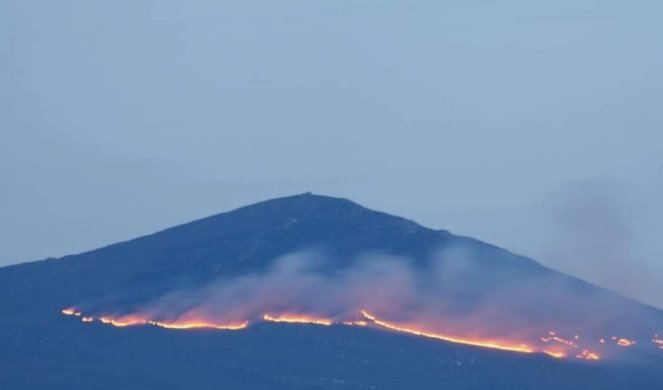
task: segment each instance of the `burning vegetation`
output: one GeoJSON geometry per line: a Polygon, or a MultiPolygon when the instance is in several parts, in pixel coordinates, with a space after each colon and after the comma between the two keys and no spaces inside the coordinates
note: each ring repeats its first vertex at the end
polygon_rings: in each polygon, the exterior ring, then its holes
{"type": "Polygon", "coordinates": [[[312,316],[304,315],[299,315],[287,314],[277,315],[263,314],[263,321],[282,323],[307,324],[320,325],[329,326],[333,324],[333,320],[324,318],[317,318],[312,316]]]}
{"type": "MultiPolygon", "coordinates": [[[[429,331],[415,325],[400,324],[380,318],[366,310],[361,310],[359,314],[364,319],[345,320],[339,321],[307,314],[265,314],[257,321],[280,323],[328,326],[332,325],[370,327],[441,341],[478,347],[525,354],[543,353],[555,358],[561,358],[574,357],[578,359],[593,361],[601,359],[599,354],[588,349],[578,343],[580,336],[574,335],[573,340],[564,338],[551,331],[548,335],[540,338],[540,343],[523,343],[516,341],[493,339],[469,338],[460,336],[429,331]]],[[[219,323],[198,319],[167,321],[160,321],[136,314],[114,317],[105,315],[98,317],[88,316],[73,307],[62,310],[63,314],[80,318],[81,322],[88,323],[96,321],[117,327],[140,326],[155,326],[170,329],[184,330],[195,329],[238,330],[246,329],[250,324],[249,320],[238,322],[219,323]]],[[[622,338],[612,337],[618,347],[632,347],[638,342],[622,338]]],[[[652,341],[658,348],[663,349],[663,340],[658,335],[654,335],[652,341]]],[[[604,344],[606,339],[598,339],[597,343],[604,344]]]]}
{"type": "Polygon", "coordinates": [[[559,359],[565,358],[594,361],[614,356],[617,350],[640,348],[663,349],[663,339],[657,335],[651,336],[651,342],[640,343],[631,337],[599,335],[600,323],[582,329],[573,318],[561,316],[543,321],[539,307],[548,307],[538,302],[535,293],[507,305],[498,293],[489,294],[490,299],[472,300],[466,285],[458,282],[474,270],[447,268],[431,277],[404,266],[403,261],[381,258],[331,275],[321,272],[309,258],[300,255],[281,260],[269,271],[216,282],[194,290],[176,290],[130,311],[119,309],[110,311],[90,302],[61,310],[64,315],[76,317],[86,323],[101,323],[117,327],[152,326],[175,330],[208,329],[238,331],[260,322],[330,326],[346,326],[369,327],[439,341],[522,354],[544,354],[559,359]],[[528,310],[513,308],[519,304],[528,310]],[[563,333],[556,329],[572,330],[563,333]]]}

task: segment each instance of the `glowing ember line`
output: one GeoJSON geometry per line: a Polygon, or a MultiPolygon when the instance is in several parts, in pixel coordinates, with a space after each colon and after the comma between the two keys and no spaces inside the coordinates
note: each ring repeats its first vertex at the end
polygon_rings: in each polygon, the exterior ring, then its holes
{"type": "MultiPolygon", "coordinates": [[[[127,315],[118,317],[104,316],[97,318],[101,323],[119,327],[150,325],[170,329],[200,329],[237,330],[248,328],[249,322],[245,321],[236,323],[221,324],[202,321],[183,321],[181,320],[169,322],[149,320],[139,316],[133,315],[127,315]]],[[[62,314],[80,317],[82,322],[93,322],[96,318],[89,316],[84,316],[79,312],[72,308],[62,310],[62,314]]]]}
{"type": "Polygon", "coordinates": [[[533,353],[535,350],[524,344],[512,345],[491,341],[473,340],[422,331],[397,325],[392,323],[381,320],[362,309],[361,313],[363,316],[377,325],[394,331],[430,338],[436,339],[449,342],[474,346],[501,350],[513,352],[526,353],[533,353]]]}
{"type": "Polygon", "coordinates": [[[542,341],[546,343],[555,342],[574,348],[577,348],[578,346],[577,344],[569,340],[563,338],[559,336],[554,332],[549,332],[549,336],[547,337],[542,337],[541,340],[542,341]]]}
{"type": "Polygon", "coordinates": [[[130,316],[126,316],[118,318],[114,318],[105,316],[99,318],[100,321],[105,324],[109,324],[116,327],[122,327],[133,326],[144,325],[148,324],[148,321],[141,318],[130,316]]]}
{"type": "MultiPolygon", "coordinates": [[[[549,332],[549,337],[542,337],[541,341],[548,343],[555,342],[571,348],[578,349],[579,345],[567,339],[565,339],[559,336],[554,332],[549,332]]],[[[580,359],[591,360],[599,360],[600,356],[595,353],[585,349],[584,348],[581,352],[576,354],[576,358],[580,359]]],[[[555,357],[558,357],[549,351],[545,350],[543,352],[555,357]]],[[[580,340],[580,335],[574,335],[575,340],[580,340]]],[[[605,343],[605,339],[599,339],[599,343],[605,343]]],[[[563,356],[566,354],[559,353],[563,356]]]]}
{"type": "Polygon", "coordinates": [[[663,349],[663,339],[659,338],[658,334],[657,336],[656,334],[652,340],[652,342],[658,345],[660,349],[663,349]]]}
{"type": "Polygon", "coordinates": [[[230,330],[239,330],[247,328],[250,322],[246,321],[240,323],[230,324],[218,324],[202,322],[166,322],[150,321],[149,324],[160,327],[170,329],[177,329],[181,330],[194,329],[207,329],[230,330]]]}
{"type": "Polygon", "coordinates": [[[67,309],[63,309],[61,312],[66,315],[80,317],[82,316],[82,312],[78,311],[73,308],[65,308],[67,309]]]}
{"type": "Polygon", "coordinates": [[[566,357],[566,354],[563,352],[553,351],[547,350],[543,350],[544,353],[556,358],[562,358],[566,357]]]}
{"type": "Polygon", "coordinates": [[[624,347],[629,347],[635,344],[637,342],[623,338],[621,338],[617,340],[617,345],[624,347]]]}
{"type": "Polygon", "coordinates": [[[264,314],[263,318],[265,321],[281,323],[289,323],[308,324],[312,324],[328,326],[333,324],[332,320],[324,318],[315,318],[306,316],[284,315],[277,316],[273,316],[269,314],[264,314]]]}
{"type": "Polygon", "coordinates": [[[598,354],[591,352],[587,350],[583,350],[580,354],[576,355],[576,358],[590,360],[599,360],[600,358],[600,356],[598,354]]]}
{"type": "MultiPolygon", "coordinates": [[[[525,344],[518,344],[514,342],[489,340],[473,339],[427,331],[401,325],[380,319],[366,311],[362,309],[361,313],[365,320],[346,320],[339,323],[348,326],[366,326],[373,325],[394,331],[453,343],[520,353],[544,353],[555,358],[565,358],[568,352],[560,349],[571,348],[578,349],[575,358],[589,360],[600,360],[599,355],[586,349],[581,350],[577,344],[570,340],[557,336],[555,332],[549,332],[548,336],[540,338],[545,343],[557,343],[563,345],[559,347],[553,347],[546,349],[536,349],[525,344]]],[[[230,323],[215,323],[200,319],[193,318],[185,320],[181,319],[173,321],[156,321],[139,314],[132,314],[117,316],[102,316],[97,318],[86,315],[74,308],[67,308],[60,311],[65,315],[78,317],[81,321],[87,323],[97,321],[117,327],[140,326],[147,325],[160,327],[168,329],[179,329],[183,330],[194,329],[239,330],[249,327],[249,321],[230,323]]],[[[328,326],[334,324],[334,320],[300,314],[284,314],[278,315],[264,314],[262,320],[270,322],[300,324],[310,324],[328,326]]],[[[625,347],[635,345],[635,341],[622,338],[612,337],[613,341],[620,346],[625,347]]],[[[663,339],[656,335],[651,340],[663,350],[663,339]]],[[[576,335],[574,339],[578,340],[580,337],[576,335]]],[[[605,339],[599,339],[603,343],[605,339]]]]}
{"type": "Polygon", "coordinates": [[[369,324],[365,321],[359,320],[353,320],[349,321],[343,321],[342,324],[348,326],[360,326],[364,327],[368,325],[369,324]]]}

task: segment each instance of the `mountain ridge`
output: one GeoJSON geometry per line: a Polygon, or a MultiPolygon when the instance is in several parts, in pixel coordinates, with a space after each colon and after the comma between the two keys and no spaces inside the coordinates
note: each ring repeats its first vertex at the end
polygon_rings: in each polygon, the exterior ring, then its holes
{"type": "MultiPolygon", "coordinates": [[[[16,389],[85,388],[179,388],[206,389],[212,387],[267,389],[399,389],[410,384],[432,389],[442,382],[464,389],[481,390],[494,387],[529,390],[602,388],[620,390],[631,384],[653,390],[662,379],[655,369],[662,359],[656,345],[648,341],[663,323],[663,312],[546,267],[533,260],[475,239],[430,229],[407,219],[366,208],[349,200],[305,193],[261,202],[168,228],[151,234],[77,254],[0,268],[0,368],[0,386],[16,389]],[[361,258],[372,253],[394,276],[417,277],[407,294],[418,294],[430,288],[432,300],[414,301],[439,307],[450,331],[486,331],[492,335],[534,336],[533,343],[557,325],[568,335],[581,331],[588,341],[607,335],[619,335],[643,341],[635,349],[622,351],[614,345],[609,349],[628,360],[587,363],[574,356],[559,360],[539,352],[525,355],[445,342],[377,329],[347,326],[340,322],[327,326],[260,323],[262,306],[248,318],[252,325],[242,331],[173,330],[144,325],[117,328],[93,319],[88,324],[62,313],[63,308],[77,307],[94,316],[152,308],[155,302],[165,302],[166,309],[175,310],[179,306],[161,298],[184,294],[195,302],[206,293],[206,299],[224,297],[223,285],[252,280],[250,292],[263,289],[279,260],[308,249],[318,249],[328,263],[313,280],[324,282],[324,290],[292,290],[318,293],[306,298],[303,306],[324,312],[324,298],[334,292],[346,293],[338,284],[349,271],[362,273],[361,258]],[[439,280],[435,266],[454,264],[464,267],[439,280]],[[458,258],[439,255],[459,248],[462,255],[458,258]]],[[[399,286],[386,279],[381,293],[387,293],[387,304],[399,286]]],[[[282,289],[296,283],[301,274],[296,274],[274,286],[282,289]]],[[[234,308],[257,302],[248,300],[230,301],[234,308]]],[[[415,312],[400,313],[424,320],[414,305],[415,312]]],[[[257,295],[259,305],[270,301],[268,296],[257,295]]],[[[397,319],[401,305],[388,313],[397,319]]],[[[362,288],[370,280],[360,279],[362,288]]]]}
{"type": "Polygon", "coordinates": [[[57,257],[51,257],[2,266],[0,269],[5,269],[47,262],[67,260],[74,257],[90,255],[97,252],[110,250],[152,239],[164,234],[179,233],[194,226],[218,222],[225,223],[223,219],[230,215],[247,211],[253,211],[266,206],[280,206],[280,203],[284,202],[315,199],[327,202],[337,202],[378,216],[385,217],[401,223],[403,227],[407,227],[432,233],[438,233],[446,237],[452,237],[475,242],[479,244],[489,246],[495,249],[508,252],[513,255],[530,261],[543,266],[535,260],[509,251],[503,248],[469,236],[456,235],[445,229],[433,229],[422,225],[412,220],[384,212],[371,209],[344,198],[321,195],[306,192],[304,193],[280,197],[261,201],[204,217],[198,218],[185,222],[179,223],[174,226],[165,228],[129,239],[87,250],[57,257]]]}
{"type": "MultiPolygon", "coordinates": [[[[553,272],[583,284],[640,304],[632,299],[547,267],[530,258],[516,254],[497,246],[470,237],[454,235],[447,230],[434,230],[408,219],[367,208],[347,199],[307,193],[298,194],[266,200],[194,220],[138,237],[76,254],[0,267],[0,277],[15,270],[28,270],[43,267],[59,267],[72,261],[77,263],[92,261],[112,262],[105,268],[139,266],[147,258],[149,264],[142,264],[146,269],[136,271],[149,273],[150,266],[158,266],[160,262],[167,262],[169,267],[176,269],[180,266],[224,267],[218,264],[203,264],[203,260],[214,256],[214,248],[228,244],[235,237],[247,241],[255,241],[244,251],[235,251],[240,261],[235,261],[236,272],[248,271],[254,264],[247,265],[243,260],[250,259],[260,252],[261,243],[277,240],[280,233],[286,232],[290,233],[301,224],[319,224],[323,227],[313,226],[322,233],[289,243],[289,248],[276,248],[260,258],[261,266],[279,256],[319,245],[334,246],[333,238],[340,235],[339,241],[358,237],[366,243],[353,242],[349,245],[341,245],[333,255],[352,257],[364,251],[376,251],[375,236],[379,236],[381,240],[376,248],[382,253],[416,258],[421,266],[431,252],[451,242],[480,248],[485,252],[501,260],[508,259],[510,265],[522,266],[540,272],[553,272]],[[417,248],[405,250],[394,243],[399,243],[415,235],[417,248]],[[198,253],[195,249],[201,246],[209,247],[206,253],[198,253]],[[134,264],[127,264],[127,257],[136,259],[134,264]],[[338,232],[345,228],[352,232],[338,232]]],[[[489,266],[497,266],[491,260],[484,263],[489,266]]],[[[228,261],[230,253],[218,261],[228,261]]],[[[307,232],[295,232],[296,236],[307,232]]],[[[301,230],[311,229],[310,225],[301,230]]]]}

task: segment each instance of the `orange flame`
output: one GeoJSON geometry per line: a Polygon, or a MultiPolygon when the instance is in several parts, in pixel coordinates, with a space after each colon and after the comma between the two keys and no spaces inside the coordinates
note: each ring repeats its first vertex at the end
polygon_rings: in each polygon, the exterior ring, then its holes
{"type": "Polygon", "coordinates": [[[657,335],[655,335],[652,340],[652,342],[658,345],[660,349],[663,349],[663,339],[659,338],[659,336],[657,335]]]}
{"type": "Polygon", "coordinates": [[[629,347],[635,344],[636,343],[635,341],[624,338],[621,338],[617,340],[617,345],[621,346],[622,347],[629,347]]]}
{"type": "Polygon", "coordinates": [[[360,326],[364,327],[368,325],[369,324],[365,321],[359,320],[351,320],[347,321],[343,321],[342,324],[348,326],[360,326]]]}
{"type": "Polygon", "coordinates": [[[81,317],[82,315],[82,313],[81,312],[76,310],[73,308],[67,308],[61,311],[63,314],[72,316],[81,317]]]}
{"type": "Polygon", "coordinates": [[[541,341],[545,343],[555,342],[573,348],[577,348],[578,346],[577,344],[572,341],[569,340],[561,337],[556,334],[557,333],[550,331],[548,337],[541,337],[541,341]]]}
{"type": "Polygon", "coordinates": [[[140,317],[131,315],[129,315],[116,318],[107,316],[103,316],[98,319],[105,324],[109,324],[118,327],[123,327],[140,325],[144,325],[148,323],[148,321],[140,317]]]}
{"type": "MultiPolygon", "coordinates": [[[[576,358],[587,360],[599,360],[600,356],[596,353],[585,349],[581,349],[576,342],[564,338],[551,331],[547,336],[541,337],[541,341],[547,344],[552,343],[558,344],[558,347],[546,348],[537,348],[526,344],[502,340],[470,338],[439,333],[435,333],[415,326],[407,326],[383,320],[362,309],[361,314],[365,320],[346,320],[339,323],[348,326],[367,326],[371,325],[402,333],[460,344],[520,353],[544,353],[555,358],[562,358],[567,357],[568,349],[577,349],[576,358]]],[[[80,318],[82,322],[92,322],[96,320],[104,324],[121,327],[148,325],[171,329],[198,329],[239,330],[249,327],[249,321],[226,323],[217,323],[199,318],[182,318],[172,321],[158,321],[139,314],[131,314],[113,317],[107,315],[96,318],[86,315],[74,308],[70,307],[62,310],[63,314],[80,318]]],[[[334,324],[332,319],[304,314],[295,314],[286,313],[278,315],[265,314],[261,317],[265,321],[272,322],[298,324],[311,324],[327,326],[334,324]]],[[[635,345],[636,341],[623,338],[611,337],[616,344],[623,347],[635,345]]],[[[651,340],[663,350],[663,340],[656,335],[651,340]]],[[[573,339],[579,340],[580,336],[574,335],[573,339]]],[[[606,339],[599,339],[599,342],[604,343],[606,339]]]]}
{"type": "Polygon", "coordinates": [[[563,352],[548,350],[544,350],[543,352],[555,358],[562,358],[566,357],[566,354],[563,352]]]}
{"type": "MultiPolygon", "coordinates": [[[[573,341],[564,338],[551,331],[547,337],[542,337],[541,340],[545,343],[549,343],[553,342],[564,345],[569,348],[577,349],[580,348],[578,344],[573,341]]],[[[581,352],[576,354],[576,358],[580,359],[589,360],[599,360],[601,356],[594,352],[592,352],[584,348],[581,352]]],[[[580,340],[580,335],[574,335],[573,340],[580,340]]],[[[546,349],[543,352],[556,357],[555,355],[550,353],[546,349]]],[[[606,341],[603,339],[599,339],[600,344],[606,341]]]]}
{"type": "Polygon", "coordinates": [[[192,329],[202,329],[233,330],[239,330],[244,329],[248,327],[249,323],[248,321],[244,321],[239,323],[221,324],[210,323],[206,322],[188,322],[184,321],[166,322],[150,321],[149,324],[169,329],[177,329],[181,330],[192,329]]]}
{"type": "Polygon", "coordinates": [[[270,322],[285,323],[310,324],[328,326],[333,324],[332,320],[324,318],[319,318],[303,315],[295,315],[285,314],[277,316],[273,316],[269,314],[264,314],[263,319],[270,322]]]}
{"type": "Polygon", "coordinates": [[[576,358],[588,360],[599,360],[600,358],[600,356],[598,354],[591,352],[587,350],[583,350],[580,354],[576,355],[576,358]]]}
{"type": "Polygon", "coordinates": [[[204,328],[223,330],[239,330],[248,327],[249,323],[248,321],[233,323],[223,324],[197,320],[180,320],[167,322],[161,321],[148,320],[142,317],[134,315],[129,315],[116,318],[108,316],[103,316],[99,318],[100,322],[117,327],[121,327],[145,325],[151,325],[164,328],[184,330],[189,329],[206,329],[204,328]]]}
{"type": "Polygon", "coordinates": [[[535,350],[524,344],[509,344],[498,341],[486,340],[475,340],[446,335],[400,326],[380,319],[362,309],[361,313],[364,317],[371,321],[375,324],[388,329],[399,332],[456,343],[474,346],[501,350],[513,352],[528,353],[533,353],[535,350]]]}

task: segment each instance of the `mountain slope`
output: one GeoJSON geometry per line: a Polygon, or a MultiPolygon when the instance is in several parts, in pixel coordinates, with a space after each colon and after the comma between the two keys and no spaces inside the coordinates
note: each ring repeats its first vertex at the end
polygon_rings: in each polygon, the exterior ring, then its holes
{"type": "MultiPolygon", "coordinates": [[[[408,220],[364,208],[348,200],[307,194],[266,201],[81,254],[0,268],[0,367],[8,368],[0,374],[2,388],[112,388],[205,388],[222,386],[263,389],[274,388],[404,388],[413,383],[422,388],[434,388],[441,382],[453,384],[451,388],[480,389],[497,386],[516,389],[591,388],[619,389],[631,384],[653,389],[663,376],[652,368],[663,361],[655,345],[645,344],[663,326],[662,312],[547,268],[532,260],[470,238],[426,228],[408,220]],[[517,328],[547,329],[554,326],[598,340],[606,333],[645,341],[625,352],[626,359],[589,364],[537,355],[520,355],[428,340],[369,328],[322,327],[307,325],[257,324],[237,333],[206,330],[176,331],[148,327],[116,328],[98,323],[85,324],[61,314],[63,308],[84,303],[98,309],[138,307],[174,292],[191,291],[197,297],[202,286],[231,283],[251,275],[268,275],[281,257],[309,251],[326,260],[316,266],[327,281],[323,295],[334,295],[338,275],[353,274],[362,269],[362,258],[372,256],[385,266],[395,261],[407,272],[417,275],[416,290],[432,291],[433,306],[445,307],[444,318],[471,318],[456,330],[517,328]],[[443,268],[443,279],[435,278],[443,268]]],[[[383,292],[399,291],[396,283],[384,285],[383,292]]]]}
{"type": "MultiPolygon", "coordinates": [[[[7,267],[0,269],[0,283],[16,295],[0,294],[0,302],[6,309],[1,315],[43,316],[45,311],[55,312],[83,296],[93,296],[108,290],[129,285],[141,285],[148,289],[155,289],[186,277],[198,282],[224,275],[231,275],[265,268],[275,258],[303,249],[321,247],[336,257],[336,266],[343,267],[358,254],[372,252],[404,256],[422,266],[430,252],[454,243],[473,242],[469,239],[454,236],[447,232],[428,229],[407,220],[367,209],[347,200],[309,194],[304,194],[263,202],[168,229],[154,234],[76,255],[7,267]],[[32,306],[46,291],[49,298],[40,308],[32,306]]],[[[481,244],[476,247],[486,254],[481,259],[490,257],[491,252],[499,253],[500,261],[516,268],[523,267],[534,272],[544,271],[542,267],[528,259],[512,255],[491,246],[481,244]]]]}

